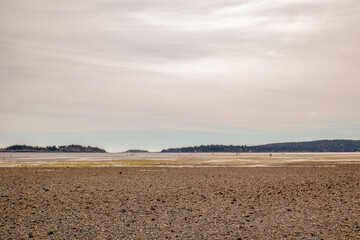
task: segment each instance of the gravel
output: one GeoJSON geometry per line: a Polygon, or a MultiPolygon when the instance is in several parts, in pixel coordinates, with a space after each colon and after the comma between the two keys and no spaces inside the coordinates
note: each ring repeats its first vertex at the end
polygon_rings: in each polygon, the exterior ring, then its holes
{"type": "Polygon", "coordinates": [[[259,167],[238,168],[224,167],[202,168],[134,168],[107,167],[91,168],[0,168],[0,239],[178,239],[360,239],[360,165],[354,164],[335,167],[259,167]]]}

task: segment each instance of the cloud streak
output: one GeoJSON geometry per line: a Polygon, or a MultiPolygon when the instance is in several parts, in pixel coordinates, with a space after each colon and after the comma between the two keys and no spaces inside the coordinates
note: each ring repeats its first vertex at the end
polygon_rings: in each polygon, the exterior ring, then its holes
{"type": "MultiPolygon", "coordinates": [[[[360,5],[356,0],[335,1],[331,0],[281,1],[216,1],[145,1],[141,0],[131,1],[49,1],[45,3],[39,0],[23,1],[0,2],[0,29],[2,33],[0,37],[0,132],[53,132],[58,131],[71,132],[155,130],[172,132],[181,131],[205,132],[250,131],[283,131],[304,128],[312,129],[326,122],[329,132],[336,132],[329,121],[358,126],[360,115],[359,79],[360,51],[359,41],[360,5]]],[[[7,144],[7,139],[1,139],[0,144],[7,144]]],[[[258,142],[263,142],[258,134],[258,142]]]]}

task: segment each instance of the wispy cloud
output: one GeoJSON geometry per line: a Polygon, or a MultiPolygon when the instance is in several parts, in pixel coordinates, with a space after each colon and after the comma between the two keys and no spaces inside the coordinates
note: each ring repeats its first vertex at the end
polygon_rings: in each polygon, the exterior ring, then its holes
{"type": "Polygon", "coordinates": [[[322,124],[333,131],[333,126],[325,122],[330,119],[344,124],[358,122],[360,118],[359,94],[360,36],[360,4],[355,0],[343,0],[269,1],[265,0],[247,1],[219,0],[205,1],[123,0],[61,1],[15,0],[0,2],[0,53],[0,133],[6,131],[60,131],[68,132],[144,130],[211,132],[219,132],[251,130],[267,131],[305,127],[309,129],[322,124]]]}

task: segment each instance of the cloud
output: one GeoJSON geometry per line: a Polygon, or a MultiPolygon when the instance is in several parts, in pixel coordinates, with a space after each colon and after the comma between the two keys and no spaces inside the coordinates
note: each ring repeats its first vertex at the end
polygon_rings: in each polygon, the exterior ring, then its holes
{"type": "Polygon", "coordinates": [[[284,56],[279,53],[275,51],[270,50],[270,51],[265,52],[264,54],[265,56],[274,57],[280,57],[284,56]]]}
{"type": "Polygon", "coordinates": [[[360,5],[356,0],[335,1],[331,0],[275,1],[258,0],[254,1],[168,1],[160,0],[112,1],[57,1],[45,2],[36,0],[24,1],[0,2],[1,23],[0,50],[0,131],[11,130],[25,131],[32,129],[51,131],[58,129],[63,131],[122,130],[149,129],[205,131],[225,131],[229,129],[276,129],[306,126],[318,126],[320,122],[329,119],[345,123],[360,120],[359,95],[359,80],[360,48],[359,43],[360,5]],[[322,115],[313,115],[314,109],[322,115]]]}

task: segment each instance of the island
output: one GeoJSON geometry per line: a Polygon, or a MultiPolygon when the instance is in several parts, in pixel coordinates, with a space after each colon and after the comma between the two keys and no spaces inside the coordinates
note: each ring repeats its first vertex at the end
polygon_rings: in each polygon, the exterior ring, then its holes
{"type": "Polygon", "coordinates": [[[124,153],[149,153],[149,151],[145,150],[133,149],[129,149],[131,150],[128,150],[124,153]]]}
{"type": "Polygon", "coordinates": [[[69,145],[65,145],[59,146],[52,145],[54,146],[38,147],[40,146],[17,145],[13,145],[5,148],[0,149],[0,152],[56,152],[77,153],[106,153],[106,150],[97,147],[85,146],[73,144],[69,145]]]}

